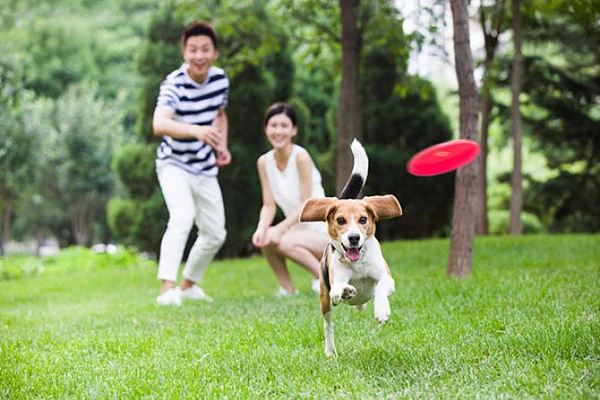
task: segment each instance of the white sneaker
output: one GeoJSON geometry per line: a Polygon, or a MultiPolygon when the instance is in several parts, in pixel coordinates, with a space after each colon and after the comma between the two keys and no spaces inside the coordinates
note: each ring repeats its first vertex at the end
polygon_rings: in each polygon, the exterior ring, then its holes
{"type": "Polygon", "coordinates": [[[212,302],[213,300],[212,298],[205,294],[205,292],[200,288],[195,285],[192,285],[192,286],[185,290],[181,290],[179,289],[181,294],[181,298],[183,298],[195,300],[203,300],[208,302],[212,302]]]}
{"type": "Polygon", "coordinates": [[[313,278],[311,282],[311,286],[312,290],[316,293],[320,293],[320,280],[317,278],[313,278]]]}
{"type": "Polygon", "coordinates": [[[180,306],[182,303],[179,288],[174,288],[168,290],[160,295],[156,299],[158,304],[163,306],[170,305],[180,306]]]}
{"type": "Polygon", "coordinates": [[[276,297],[285,297],[297,295],[300,293],[298,292],[300,291],[296,290],[293,292],[291,292],[287,290],[282,287],[279,287],[279,289],[276,295],[276,297]]]}

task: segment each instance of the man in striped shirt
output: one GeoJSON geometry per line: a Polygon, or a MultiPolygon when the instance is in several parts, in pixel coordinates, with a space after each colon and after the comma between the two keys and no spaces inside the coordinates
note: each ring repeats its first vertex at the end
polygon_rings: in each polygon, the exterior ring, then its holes
{"type": "Polygon", "coordinates": [[[230,164],[231,157],[228,147],[228,122],[225,110],[228,101],[229,81],[225,71],[213,65],[218,56],[218,41],[214,30],[210,24],[203,22],[194,22],[184,30],[181,38],[184,62],[180,68],[169,74],[161,84],[153,119],[154,134],[163,138],[157,152],[156,166],[158,179],[169,213],[169,221],[161,243],[158,276],[162,283],[157,302],[161,305],[180,305],[183,298],[202,300],[212,300],[195,284],[201,280],[207,267],[223,244],[226,236],[224,207],[220,186],[217,179],[219,167],[230,164]],[[187,239],[194,223],[198,229],[198,236],[191,250],[183,272],[183,279],[179,288],[175,286],[187,239]]]}

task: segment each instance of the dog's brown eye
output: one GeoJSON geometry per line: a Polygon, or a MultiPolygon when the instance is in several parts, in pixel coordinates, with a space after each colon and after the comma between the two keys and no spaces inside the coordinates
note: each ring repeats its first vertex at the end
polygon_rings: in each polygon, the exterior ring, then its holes
{"type": "Polygon", "coordinates": [[[345,225],[346,223],[346,222],[345,218],[341,217],[340,217],[336,220],[338,224],[339,225],[345,225]]]}
{"type": "Polygon", "coordinates": [[[363,225],[367,223],[367,217],[363,217],[365,216],[361,217],[360,217],[358,221],[359,223],[359,224],[363,225]]]}

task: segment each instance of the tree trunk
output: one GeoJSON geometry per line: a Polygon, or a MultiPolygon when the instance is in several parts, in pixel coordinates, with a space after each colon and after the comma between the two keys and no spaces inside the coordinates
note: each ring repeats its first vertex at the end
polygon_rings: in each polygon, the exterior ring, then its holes
{"type": "Polygon", "coordinates": [[[352,170],[353,162],[350,146],[352,139],[361,139],[361,122],[359,92],[359,67],[360,35],[357,22],[360,0],[340,0],[342,35],[342,75],[338,103],[337,128],[337,153],[336,188],[336,193],[340,193],[352,170]]]}
{"type": "Polygon", "coordinates": [[[0,255],[2,256],[6,255],[5,249],[5,245],[9,238],[10,227],[12,210],[12,200],[7,198],[4,202],[4,207],[2,215],[2,229],[0,232],[0,255]]]}
{"type": "Polygon", "coordinates": [[[481,150],[479,158],[480,169],[479,184],[479,191],[478,210],[476,224],[476,235],[487,235],[489,231],[487,200],[487,165],[488,143],[488,137],[490,120],[491,102],[491,97],[489,87],[485,87],[487,83],[484,83],[484,87],[482,92],[481,111],[482,118],[481,123],[481,127],[480,144],[481,150]]]}
{"type": "Polygon", "coordinates": [[[513,167],[511,178],[510,221],[510,234],[514,235],[518,235],[522,234],[522,223],[521,218],[523,198],[522,189],[522,145],[521,140],[522,134],[521,127],[520,98],[522,83],[522,27],[521,0],[512,0],[514,53],[511,90],[512,95],[511,118],[514,156],[513,167]]]}
{"type": "Polygon", "coordinates": [[[92,224],[93,219],[88,211],[88,207],[85,200],[78,200],[72,203],[71,218],[72,228],[76,244],[80,246],[88,246],[91,238],[92,224]]]}
{"type": "Polygon", "coordinates": [[[39,256],[41,255],[41,247],[43,246],[44,242],[44,230],[41,226],[36,229],[36,255],[39,256]]]}
{"type": "Polygon", "coordinates": [[[499,0],[491,11],[488,19],[488,14],[482,4],[480,7],[480,24],[484,35],[485,51],[484,71],[481,104],[481,128],[480,141],[481,151],[479,160],[480,164],[479,179],[479,192],[478,209],[476,225],[476,235],[487,235],[489,232],[489,227],[487,203],[487,167],[488,143],[491,107],[492,106],[490,73],[492,69],[499,38],[503,29],[505,0],[499,0]]]}
{"type": "MultiPolygon", "coordinates": [[[[447,275],[461,278],[470,275],[472,270],[472,258],[475,229],[475,216],[477,212],[479,162],[472,162],[457,170],[455,185],[454,213],[452,222],[451,243],[447,271],[447,275]]],[[[459,87],[460,106],[460,138],[477,141],[478,131],[478,104],[477,93],[473,71],[473,61],[470,46],[468,4],[467,0],[451,0],[454,31],[454,45],[456,70],[459,87]]]]}

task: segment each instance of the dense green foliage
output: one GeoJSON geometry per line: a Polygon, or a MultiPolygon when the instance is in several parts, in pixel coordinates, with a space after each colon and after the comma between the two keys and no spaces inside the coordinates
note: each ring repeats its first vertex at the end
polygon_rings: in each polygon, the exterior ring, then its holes
{"type": "MultiPolygon", "coordinates": [[[[0,210],[13,210],[17,205],[15,204],[31,186],[31,177],[39,166],[39,159],[36,155],[40,150],[41,134],[37,125],[41,112],[39,103],[35,103],[33,93],[23,88],[21,78],[15,70],[15,64],[10,62],[0,63],[0,128],[3,143],[0,149],[0,200],[0,210]],[[34,118],[30,118],[33,114],[34,118]]],[[[0,236],[5,232],[0,231],[0,236]]]]}
{"type": "Polygon", "coordinates": [[[144,0],[137,1],[134,7],[110,0],[98,2],[54,1],[49,2],[3,1],[0,17],[0,70],[10,71],[12,78],[10,86],[5,74],[1,72],[3,89],[15,89],[16,99],[10,107],[1,107],[12,116],[2,119],[16,128],[2,132],[20,132],[19,153],[3,135],[0,154],[8,154],[14,161],[17,154],[27,154],[32,158],[2,169],[2,180],[11,183],[3,189],[15,195],[0,198],[0,209],[4,213],[3,226],[17,240],[34,236],[40,239],[47,235],[55,236],[65,245],[75,243],[88,244],[97,240],[107,241],[109,236],[105,221],[105,206],[112,191],[115,178],[110,169],[113,148],[118,147],[131,132],[134,121],[135,93],[138,77],[133,65],[152,3],[144,0]],[[25,139],[34,137],[34,147],[25,146],[25,139]]]}
{"type": "MultiPolygon", "coordinates": [[[[322,174],[327,195],[335,195],[337,97],[341,68],[339,2],[330,0],[242,0],[166,2],[101,0],[96,2],[59,0],[42,2],[4,0],[0,12],[0,209],[4,219],[0,246],[9,239],[56,236],[63,245],[111,240],[156,252],[168,217],[154,171],[154,153],[159,140],[152,133],[151,118],[161,80],[182,62],[179,35],[183,26],[195,19],[211,20],[220,35],[220,57],[216,64],[226,69],[232,82],[228,111],[233,162],[219,172],[226,205],[228,237],[220,256],[235,256],[252,252],[249,243],[261,202],[255,160],[269,148],[264,138],[262,120],[265,108],[274,101],[286,100],[296,105],[300,118],[298,142],[309,150],[322,174]]],[[[526,142],[531,151],[542,154],[550,172],[541,177],[525,176],[525,211],[550,231],[599,231],[600,157],[598,127],[598,1],[577,0],[571,4],[532,0],[524,3],[526,72],[523,101],[526,142]]],[[[390,0],[362,0],[357,19],[361,34],[360,85],[364,142],[371,158],[371,173],[364,194],[394,193],[402,202],[406,215],[380,227],[380,238],[443,236],[448,232],[453,194],[453,173],[433,178],[416,178],[407,174],[404,167],[410,156],[427,145],[453,138],[450,121],[443,113],[432,83],[406,73],[409,52],[424,42],[424,31],[435,32],[436,27],[421,27],[411,34],[404,33],[402,9],[390,0]]],[[[506,184],[500,179],[492,189],[491,210],[501,213],[508,208],[506,184]]],[[[501,88],[494,87],[496,126],[507,127],[501,88]]],[[[509,63],[499,62],[492,73],[500,84],[510,76],[509,63]]],[[[507,141],[496,138],[489,144],[495,149],[505,146],[507,141]]]]}
{"type": "Polygon", "coordinates": [[[56,134],[54,146],[59,151],[56,158],[58,177],[56,187],[67,210],[67,214],[72,225],[76,243],[80,245],[91,245],[93,221],[98,220],[97,215],[104,215],[106,204],[112,192],[115,178],[110,168],[113,147],[122,136],[122,127],[117,107],[113,104],[106,104],[96,97],[96,89],[89,85],[73,85],[56,101],[56,134]],[[112,116],[107,120],[106,115],[112,116]]]}
{"type": "MultiPolygon", "coordinates": [[[[549,230],[555,232],[597,232],[600,228],[600,127],[600,32],[597,26],[600,15],[600,1],[553,2],[531,1],[524,3],[524,32],[526,43],[524,50],[524,73],[522,111],[524,118],[524,132],[531,141],[532,151],[543,154],[550,172],[547,179],[525,176],[524,209],[538,217],[549,230]]],[[[498,66],[501,84],[509,86],[510,58],[509,53],[498,66]]],[[[507,109],[501,116],[507,124],[509,119],[507,109]]]]}
{"type": "Polygon", "coordinates": [[[365,60],[362,88],[364,103],[364,114],[365,128],[363,132],[364,140],[370,159],[369,175],[365,189],[366,194],[392,193],[397,196],[403,207],[403,217],[392,220],[382,226],[378,233],[379,237],[389,239],[402,237],[406,238],[427,237],[444,234],[448,224],[453,198],[453,174],[429,178],[416,177],[408,173],[405,166],[417,150],[452,139],[452,133],[448,119],[440,110],[435,89],[430,83],[420,78],[397,73],[398,68],[404,72],[406,60],[400,60],[404,65],[398,65],[393,52],[380,46],[370,50],[365,60]]]}
{"type": "MultiPolygon", "coordinates": [[[[554,399],[597,398],[600,393],[600,319],[600,288],[594,278],[600,273],[598,235],[533,236],[477,238],[474,244],[474,277],[457,282],[444,276],[449,240],[389,242],[382,246],[396,282],[397,292],[390,297],[392,317],[383,327],[375,323],[371,303],[361,314],[344,304],[335,309],[334,318],[339,359],[328,359],[324,356],[322,323],[317,296],[310,291],[310,275],[298,267],[291,270],[303,293],[293,298],[275,298],[276,281],[263,257],[220,261],[209,267],[202,287],[216,300],[211,304],[188,301],[178,308],[155,306],[158,287],[155,262],[144,261],[125,251],[113,256],[94,254],[80,248],[66,250],[58,257],[31,260],[40,266],[36,275],[0,282],[0,376],[3,397],[14,399],[45,398],[214,398],[407,399],[521,398],[554,399]]],[[[17,262],[9,257],[4,263],[17,262]]]]}
{"type": "Polygon", "coordinates": [[[137,64],[137,69],[141,82],[137,90],[137,115],[136,136],[145,143],[155,142],[152,127],[152,117],[160,84],[167,74],[181,65],[182,59],[181,55],[180,36],[184,26],[183,21],[175,15],[174,4],[168,4],[153,13],[149,21],[147,31],[142,45],[138,53],[137,64]]]}
{"type": "MultiPolygon", "coordinates": [[[[230,74],[231,88],[228,110],[230,139],[229,144],[233,159],[232,164],[221,169],[219,177],[223,192],[227,217],[228,237],[219,256],[236,256],[251,253],[250,238],[255,226],[262,199],[255,164],[259,155],[268,150],[263,128],[264,111],[274,101],[289,101],[297,108],[299,116],[298,142],[309,150],[322,173],[327,195],[334,195],[335,135],[327,120],[336,110],[335,87],[330,81],[325,85],[322,76],[335,76],[336,65],[331,63],[332,55],[320,57],[332,64],[311,69],[293,60],[301,51],[291,49],[295,37],[278,34],[291,27],[282,25],[265,8],[253,3],[226,2],[219,5],[201,5],[200,14],[211,12],[210,19],[216,27],[220,36],[218,64],[230,74]],[[256,13],[261,18],[246,20],[234,30],[228,28],[238,18],[230,13],[231,9],[256,13]],[[261,24],[269,20],[269,31],[261,24]]],[[[427,145],[449,139],[452,135],[447,119],[442,113],[431,85],[418,79],[408,79],[405,73],[409,45],[398,24],[390,23],[392,14],[381,14],[390,8],[383,8],[377,13],[364,10],[365,40],[372,39],[365,47],[365,54],[374,53],[379,57],[366,56],[361,67],[364,71],[363,91],[368,100],[363,119],[370,133],[364,135],[373,157],[369,194],[390,193],[401,195],[410,211],[407,228],[401,226],[402,221],[380,232],[382,239],[402,237],[422,237],[443,233],[448,224],[452,195],[452,181],[450,176],[437,180],[410,181],[404,167],[410,156],[427,145]],[[398,31],[386,38],[381,36],[382,20],[398,31]],[[390,167],[402,171],[400,179],[389,180],[390,167]],[[420,196],[403,196],[413,191],[413,185],[421,192],[420,196]],[[428,208],[423,212],[412,212],[419,204],[428,208]],[[440,196],[430,196],[433,191],[440,196]]],[[[119,153],[114,164],[128,195],[135,202],[111,201],[110,223],[114,233],[124,243],[134,243],[144,250],[157,251],[165,224],[165,210],[156,193],[158,189],[147,162],[136,162],[145,151],[129,148],[119,153]],[[130,220],[132,209],[136,215],[129,230],[120,218],[130,220]],[[140,229],[139,224],[148,225],[150,220],[155,222],[155,229],[140,229]],[[139,188],[152,188],[156,191],[147,191],[141,196],[139,188]]],[[[138,138],[156,148],[150,125],[156,95],[161,79],[181,63],[179,36],[182,22],[176,15],[181,9],[170,5],[156,13],[151,20],[138,69],[147,83],[139,94],[138,138]]],[[[339,53],[334,42],[323,45],[339,53]]]]}

